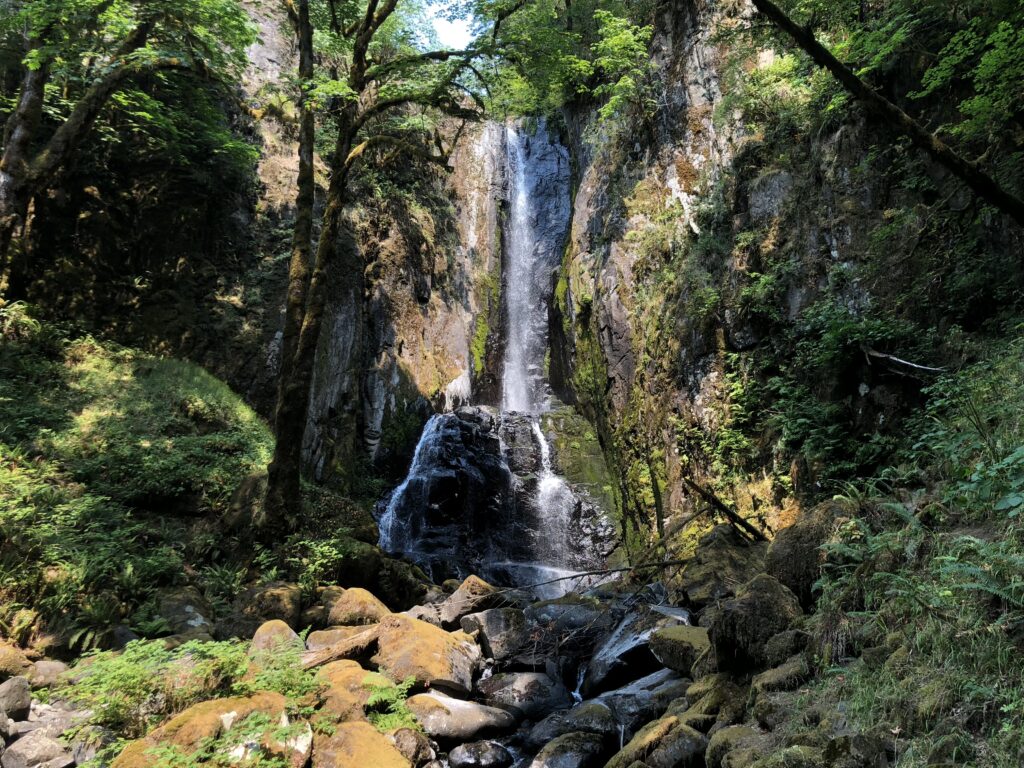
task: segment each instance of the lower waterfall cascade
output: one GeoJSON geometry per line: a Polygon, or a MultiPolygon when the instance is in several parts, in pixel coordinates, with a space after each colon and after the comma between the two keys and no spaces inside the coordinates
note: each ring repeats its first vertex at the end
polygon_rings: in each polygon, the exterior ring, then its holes
{"type": "Polygon", "coordinates": [[[511,122],[496,132],[503,155],[505,222],[501,233],[504,249],[502,295],[505,335],[500,409],[472,405],[432,416],[423,429],[406,478],[379,507],[380,545],[385,551],[407,557],[423,567],[434,580],[476,573],[508,586],[544,585],[535,589],[538,595],[555,597],[579,584],[570,576],[599,567],[614,547],[615,533],[605,511],[557,472],[557,458],[543,426],[543,416],[555,405],[544,370],[548,346],[548,312],[571,213],[568,152],[541,120],[533,132],[511,122]]]}

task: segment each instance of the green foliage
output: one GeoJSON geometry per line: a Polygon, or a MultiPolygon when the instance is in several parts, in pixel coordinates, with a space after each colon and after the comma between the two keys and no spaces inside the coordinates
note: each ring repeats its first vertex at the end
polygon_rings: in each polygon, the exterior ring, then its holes
{"type": "Polygon", "coordinates": [[[183,577],[187,555],[201,568],[203,558],[217,554],[190,547],[190,523],[172,516],[175,511],[215,516],[224,511],[239,480],[266,464],[272,440],[266,427],[227,387],[193,365],[154,358],[89,339],[66,339],[54,326],[17,319],[23,309],[4,309],[7,330],[0,346],[0,589],[4,600],[36,608],[55,631],[64,631],[79,649],[102,646],[115,626],[126,622],[159,635],[164,631],[146,603],[156,589],[174,584],[183,577]]]}
{"type": "Polygon", "coordinates": [[[398,683],[381,684],[371,675],[363,684],[369,689],[370,693],[364,706],[368,719],[380,732],[387,733],[402,729],[421,730],[421,726],[408,708],[407,701],[409,693],[416,683],[415,676],[398,683]]]}

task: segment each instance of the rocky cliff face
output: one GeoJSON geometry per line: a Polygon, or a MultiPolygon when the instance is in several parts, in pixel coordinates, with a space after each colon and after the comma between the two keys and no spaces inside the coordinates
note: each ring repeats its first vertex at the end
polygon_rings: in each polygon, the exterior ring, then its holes
{"type": "MultiPolygon", "coordinates": [[[[946,266],[922,267],[923,258],[890,255],[942,249],[943,235],[927,240],[938,227],[915,215],[913,228],[893,221],[892,205],[914,209],[929,201],[904,180],[913,172],[940,186],[949,183],[942,171],[895,146],[883,128],[862,121],[854,109],[812,134],[749,121],[737,109],[727,64],[750,74],[778,61],[770,51],[742,60],[716,36],[744,7],[689,0],[660,7],[652,49],[657,108],[648,115],[601,122],[591,108],[570,109],[565,119],[577,173],[573,223],[552,317],[552,380],[561,398],[577,404],[597,426],[610,464],[616,468],[629,528],[643,538],[650,530],[670,531],[695,511],[687,478],[712,487],[749,516],[759,516],[775,530],[791,520],[801,499],[823,494],[831,481],[875,467],[919,397],[921,381],[899,363],[873,355],[878,349],[940,360],[950,346],[942,328],[980,322],[975,300],[954,298],[957,281],[946,266]]],[[[975,232],[973,253],[997,254],[1007,233],[995,229],[975,232]]]]}

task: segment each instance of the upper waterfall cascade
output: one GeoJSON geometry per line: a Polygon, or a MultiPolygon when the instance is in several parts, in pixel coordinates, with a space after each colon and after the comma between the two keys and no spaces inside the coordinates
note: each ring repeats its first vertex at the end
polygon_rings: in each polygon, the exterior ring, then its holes
{"type": "MultiPolygon", "coordinates": [[[[501,408],[497,414],[480,407],[432,416],[423,431],[407,476],[382,507],[380,525],[382,549],[407,556],[425,567],[434,579],[475,571],[499,583],[525,585],[571,574],[600,562],[613,535],[603,512],[580,496],[556,470],[552,449],[540,421],[552,402],[545,370],[549,344],[548,314],[554,283],[570,221],[570,170],[568,152],[541,120],[533,131],[515,123],[484,132],[485,150],[504,153],[495,165],[503,170],[502,201],[506,211],[503,225],[502,304],[504,319],[501,408]]],[[[560,594],[558,586],[543,591],[545,595],[560,594]]]]}

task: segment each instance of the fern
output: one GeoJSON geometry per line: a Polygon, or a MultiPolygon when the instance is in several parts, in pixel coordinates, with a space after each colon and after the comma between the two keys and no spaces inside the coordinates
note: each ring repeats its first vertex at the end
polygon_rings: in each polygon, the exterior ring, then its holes
{"type": "Polygon", "coordinates": [[[364,709],[371,724],[381,732],[390,732],[404,728],[422,730],[407,705],[408,696],[416,681],[414,677],[410,677],[399,683],[377,684],[375,676],[368,676],[363,685],[370,690],[364,709]]]}

